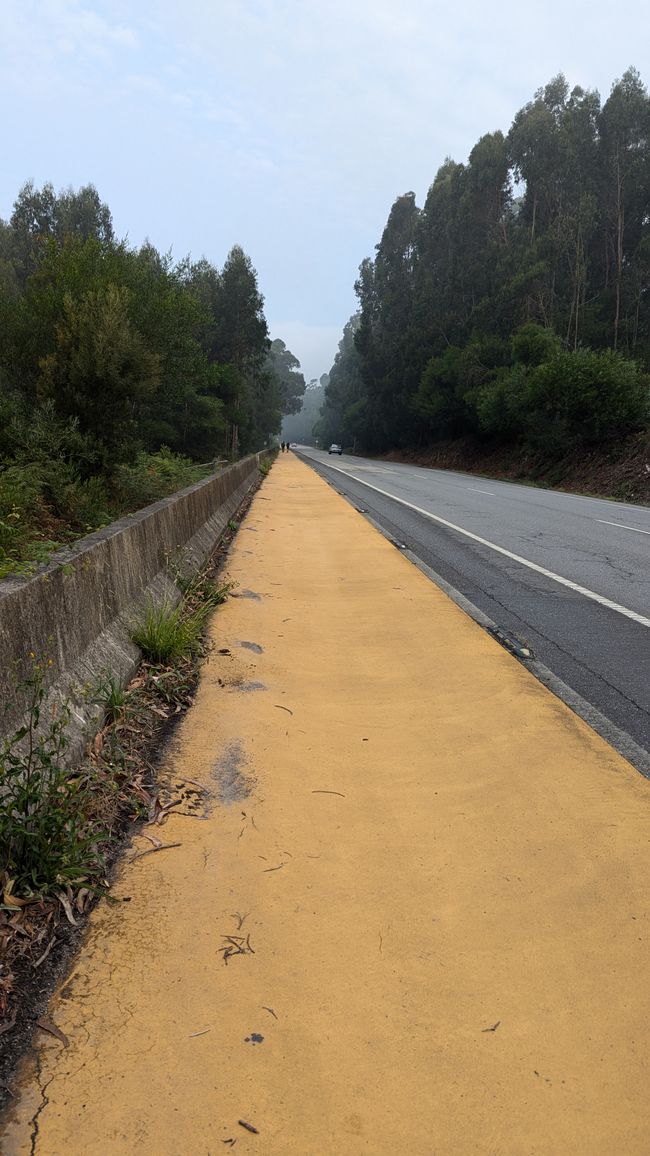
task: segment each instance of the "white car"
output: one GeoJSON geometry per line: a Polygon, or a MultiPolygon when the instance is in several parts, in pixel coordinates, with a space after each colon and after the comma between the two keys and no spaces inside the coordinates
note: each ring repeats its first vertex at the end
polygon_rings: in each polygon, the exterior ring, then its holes
{"type": "Polygon", "coordinates": [[[329,448],[328,453],[330,454],[335,453],[342,456],[342,450],[341,446],[335,443],[332,443],[329,448]]]}

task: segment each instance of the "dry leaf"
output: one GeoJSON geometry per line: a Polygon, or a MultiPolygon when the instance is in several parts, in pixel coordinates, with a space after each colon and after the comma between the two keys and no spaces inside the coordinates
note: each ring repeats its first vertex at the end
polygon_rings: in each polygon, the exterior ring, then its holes
{"type": "Polygon", "coordinates": [[[63,908],[67,919],[73,926],[77,926],[77,923],[73,914],[71,903],[69,898],[63,893],[58,893],[57,897],[63,908]]]}
{"type": "Polygon", "coordinates": [[[89,889],[85,888],[81,888],[77,895],[75,902],[76,907],[78,912],[81,913],[84,911],[85,903],[88,896],[90,894],[89,889]]]}
{"type": "Polygon", "coordinates": [[[176,799],[160,808],[159,812],[156,818],[156,823],[161,826],[166,820],[172,809],[182,804],[183,800],[181,799],[176,799]]]}
{"type": "Polygon", "coordinates": [[[4,891],[3,896],[3,901],[6,906],[17,908],[22,908],[28,905],[29,901],[15,896],[11,893],[11,887],[12,883],[10,882],[4,891]]]}
{"type": "Polygon", "coordinates": [[[56,1037],[67,1048],[69,1045],[69,1041],[66,1035],[51,1021],[45,1017],[42,1017],[37,1020],[37,1026],[46,1032],[56,1037]]]}
{"type": "Polygon", "coordinates": [[[35,962],[33,966],[34,970],[42,964],[49,954],[52,948],[56,942],[56,938],[54,935],[43,953],[35,962]]]}

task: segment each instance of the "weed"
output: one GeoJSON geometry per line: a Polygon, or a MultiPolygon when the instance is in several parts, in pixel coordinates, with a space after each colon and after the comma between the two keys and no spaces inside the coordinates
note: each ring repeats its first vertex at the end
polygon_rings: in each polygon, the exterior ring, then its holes
{"type": "Polygon", "coordinates": [[[130,637],[140,649],[147,660],[155,664],[167,664],[185,656],[196,653],[199,649],[201,636],[208,608],[200,608],[188,615],[182,602],[176,608],[167,603],[157,606],[149,599],[140,621],[134,624],[130,637]]]}
{"type": "Polygon", "coordinates": [[[4,742],[0,755],[0,793],[3,799],[0,814],[0,871],[6,874],[8,895],[32,896],[47,893],[85,879],[97,873],[102,864],[98,830],[90,815],[92,785],[89,772],[71,772],[64,763],[69,709],[65,704],[42,723],[41,710],[44,696],[42,664],[35,663],[34,672],[18,689],[28,696],[26,723],[4,742]]]}
{"type": "Polygon", "coordinates": [[[115,723],[121,721],[129,711],[129,693],[114,675],[107,673],[97,685],[92,701],[104,708],[107,723],[115,723]]]}
{"type": "Polygon", "coordinates": [[[221,585],[217,585],[209,571],[205,569],[179,583],[183,592],[186,602],[192,606],[197,605],[205,606],[208,610],[224,603],[230,593],[237,584],[229,580],[221,585]]]}
{"type": "Polygon", "coordinates": [[[227,524],[227,528],[233,532],[239,530],[239,524],[235,519],[230,519],[227,524]]]}

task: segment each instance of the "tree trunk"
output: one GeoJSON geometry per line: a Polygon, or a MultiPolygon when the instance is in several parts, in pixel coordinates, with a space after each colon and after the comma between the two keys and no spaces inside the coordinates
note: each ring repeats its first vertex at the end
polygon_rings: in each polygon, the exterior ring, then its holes
{"type": "Polygon", "coordinates": [[[617,350],[620,318],[621,292],[623,257],[624,210],[622,203],[622,184],[619,154],[617,145],[616,164],[617,194],[617,234],[616,257],[616,297],[614,327],[614,349],[617,350]]]}

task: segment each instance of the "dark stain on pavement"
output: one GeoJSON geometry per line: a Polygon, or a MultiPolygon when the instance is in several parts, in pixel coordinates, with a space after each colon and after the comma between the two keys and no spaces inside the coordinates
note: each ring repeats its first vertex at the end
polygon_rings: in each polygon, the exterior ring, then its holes
{"type": "Polygon", "coordinates": [[[253,776],[245,774],[243,769],[246,765],[246,757],[240,742],[236,740],[229,743],[214,765],[213,774],[218,786],[218,798],[225,804],[240,802],[249,797],[255,784],[253,776]]]}
{"type": "Polygon", "coordinates": [[[263,653],[263,648],[255,642],[243,640],[238,644],[242,647],[250,650],[255,653],[259,654],[263,653]]]}

